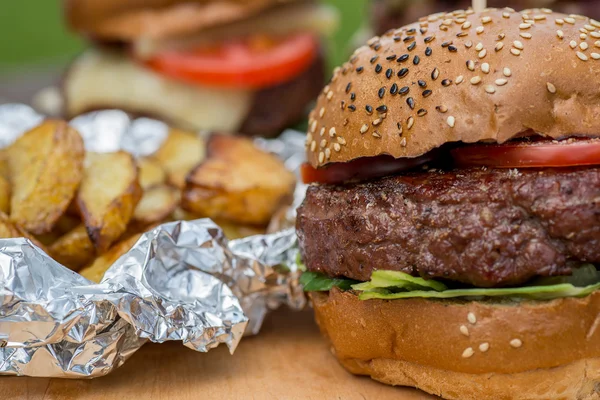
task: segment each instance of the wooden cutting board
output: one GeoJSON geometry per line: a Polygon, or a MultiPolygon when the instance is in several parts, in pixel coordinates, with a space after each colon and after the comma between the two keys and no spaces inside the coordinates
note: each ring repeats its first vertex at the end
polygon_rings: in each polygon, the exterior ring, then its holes
{"type": "Polygon", "coordinates": [[[121,400],[172,399],[178,400],[197,399],[327,399],[430,400],[434,398],[412,389],[389,387],[366,378],[352,376],[339,366],[320,336],[311,311],[297,313],[281,309],[269,316],[260,334],[255,337],[243,339],[233,356],[229,355],[226,347],[222,346],[207,353],[198,353],[174,342],[163,344],[147,344],[130,358],[122,367],[105,377],[89,380],[76,380],[12,377],[0,377],[0,399],[50,400],[73,399],[121,400]]]}

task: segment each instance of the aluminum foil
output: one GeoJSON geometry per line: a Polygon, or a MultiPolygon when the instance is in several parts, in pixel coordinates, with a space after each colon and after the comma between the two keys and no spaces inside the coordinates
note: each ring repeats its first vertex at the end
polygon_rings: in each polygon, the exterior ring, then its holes
{"type": "MultiPolygon", "coordinates": [[[[293,309],[302,309],[307,303],[299,284],[298,254],[296,236],[293,229],[231,241],[227,240],[218,226],[208,219],[166,223],[147,233],[107,271],[99,284],[95,284],[56,262],[26,239],[0,239],[0,374],[74,378],[103,376],[121,365],[146,342],[180,341],[191,349],[203,352],[224,343],[233,352],[244,334],[257,334],[268,311],[285,304],[293,309]]],[[[137,156],[150,154],[158,150],[169,129],[161,122],[148,119],[132,119],[122,111],[110,110],[87,114],[70,122],[81,132],[88,150],[99,151],[127,150],[137,156]]],[[[24,132],[38,124],[44,118],[26,105],[0,105],[0,147],[8,145],[24,132]]],[[[290,169],[297,170],[304,150],[299,134],[291,131],[274,140],[262,140],[259,144],[282,157],[290,169]]]]}

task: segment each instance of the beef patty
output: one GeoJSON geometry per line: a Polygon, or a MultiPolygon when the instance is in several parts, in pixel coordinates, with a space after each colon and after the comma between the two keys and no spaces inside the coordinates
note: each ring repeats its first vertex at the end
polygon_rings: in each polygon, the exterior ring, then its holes
{"type": "Polygon", "coordinates": [[[457,170],[450,172],[422,172],[384,178],[368,182],[339,185],[310,186],[302,206],[298,209],[297,227],[302,255],[309,270],[364,281],[368,280],[373,270],[396,270],[427,278],[447,279],[480,287],[495,287],[521,284],[536,276],[565,275],[581,262],[600,262],[600,168],[534,170],[480,169],[457,170]]]}

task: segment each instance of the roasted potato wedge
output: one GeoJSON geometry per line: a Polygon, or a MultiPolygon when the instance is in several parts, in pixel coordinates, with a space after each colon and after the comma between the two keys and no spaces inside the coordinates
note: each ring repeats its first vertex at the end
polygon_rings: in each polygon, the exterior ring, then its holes
{"type": "Polygon", "coordinates": [[[85,226],[81,224],[69,232],[57,239],[49,248],[50,255],[58,262],[75,271],[77,271],[92,261],[95,255],[95,248],[89,237],[85,226]]]}
{"type": "Polygon", "coordinates": [[[131,249],[136,242],[140,238],[141,234],[137,234],[118,242],[111,247],[108,251],[93,261],[94,262],[79,272],[84,277],[94,282],[100,282],[106,270],[124,254],[131,249]]]}
{"type": "Polygon", "coordinates": [[[11,219],[28,231],[35,234],[42,234],[50,231],[58,219],[64,212],[75,195],[83,175],[84,146],[81,136],[64,121],[52,120],[47,120],[18,139],[7,151],[10,179],[12,187],[10,212],[11,219]]]}
{"type": "Polygon", "coordinates": [[[163,184],[167,182],[167,176],[165,171],[159,161],[155,159],[150,157],[140,158],[138,161],[140,186],[145,190],[149,188],[163,184]]]}
{"type": "Polygon", "coordinates": [[[124,233],[142,194],[138,176],[138,170],[134,160],[130,154],[123,152],[113,153],[90,153],[86,154],[84,174],[77,196],[77,204],[91,241],[99,253],[103,253],[124,233]]]}
{"type": "Polygon", "coordinates": [[[167,173],[169,183],[181,189],[185,186],[185,179],[189,172],[204,159],[205,155],[204,141],[198,135],[180,130],[172,129],[160,149],[153,155],[161,164],[167,173]]]}
{"type": "Polygon", "coordinates": [[[24,237],[30,240],[39,247],[47,253],[48,252],[44,245],[41,243],[34,237],[24,230],[17,224],[10,220],[10,218],[4,213],[0,212],[0,238],[4,239],[24,237]]]}
{"type": "Polygon", "coordinates": [[[178,190],[166,185],[159,185],[146,190],[143,195],[135,210],[133,218],[134,222],[141,224],[151,224],[165,220],[175,209],[179,202],[179,195],[178,190]]]}
{"type": "Polygon", "coordinates": [[[291,199],[295,181],[294,175],[286,169],[283,163],[273,155],[259,149],[249,139],[238,137],[219,135],[212,135],[207,144],[207,159],[196,167],[188,176],[185,188],[182,195],[182,207],[200,216],[222,219],[241,224],[266,225],[271,217],[280,206],[291,199]]]}

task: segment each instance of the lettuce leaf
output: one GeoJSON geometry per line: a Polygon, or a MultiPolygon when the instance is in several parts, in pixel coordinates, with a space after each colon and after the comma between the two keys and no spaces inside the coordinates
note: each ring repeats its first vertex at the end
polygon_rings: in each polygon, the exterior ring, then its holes
{"type": "Polygon", "coordinates": [[[359,292],[360,300],[375,299],[433,298],[474,298],[497,297],[547,300],[566,297],[584,297],[596,290],[600,290],[600,274],[594,265],[586,264],[575,270],[571,276],[540,278],[525,286],[508,288],[466,288],[450,289],[441,282],[415,277],[399,271],[387,271],[381,270],[373,272],[370,281],[359,283],[350,279],[338,278],[331,278],[319,273],[305,272],[300,279],[305,291],[327,291],[334,287],[344,290],[352,289],[359,292]]]}

